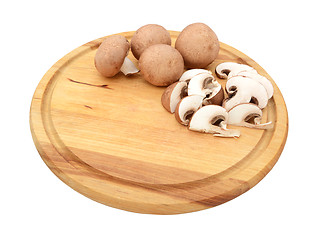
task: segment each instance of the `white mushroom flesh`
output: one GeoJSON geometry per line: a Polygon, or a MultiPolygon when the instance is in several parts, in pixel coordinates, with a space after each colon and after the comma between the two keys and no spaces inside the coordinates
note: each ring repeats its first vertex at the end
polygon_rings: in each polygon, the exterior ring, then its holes
{"type": "Polygon", "coordinates": [[[125,75],[129,75],[134,74],[139,72],[139,70],[134,64],[128,57],[125,57],[124,61],[120,69],[121,72],[125,75]]]}
{"type": "Polygon", "coordinates": [[[188,125],[189,121],[194,113],[202,106],[203,97],[198,95],[189,95],[191,96],[184,97],[179,103],[178,108],[175,113],[177,116],[176,118],[180,119],[180,123],[184,125],[188,125]]]}
{"type": "Polygon", "coordinates": [[[179,80],[181,82],[188,82],[195,76],[202,73],[210,73],[212,76],[212,72],[208,70],[204,69],[191,69],[186,71],[182,74],[182,75],[179,80]]]}
{"type": "MultiPolygon", "coordinates": [[[[215,96],[220,92],[222,88],[220,84],[218,82],[214,82],[214,86],[211,89],[210,93],[208,93],[205,97],[203,101],[203,105],[215,104],[219,105],[221,105],[221,102],[217,103],[212,102],[215,96]]],[[[224,94],[222,94],[223,97],[221,97],[221,101],[222,101],[224,97],[224,94]]]]}
{"type": "Polygon", "coordinates": [[[215,79],[212,74],[208,73],[202,73],[197,75],[191,79],[188,85],[188,95],[199,95],[205,97],[207,95],[212,93],[212,88],[218,86],[219,84],[215,79]]]}
{"type": "Polygon", "coordinates": [[[267,92],[269,100],[273,95],[273,91],[274,92],[272,83],[265,77],[257,73],[253,72],[246,71],[242,71],[238,73],[234,76],[241,76],[250,78],[257,81],[264,86],[267,92]]]}
{"type": "Polygon", "coordinates": [[[242,103],[249,103],[251,102],[256,104],[260,109],[265,108],[268,102],[268,97],[267,92],[264,86],[257,81],[255,81],[247,77],[236,76],[229,79],[226,84],[226,89],[229,96],[228,100],[224,101],[223,105],[227,111],[228,111],[235,106],[242,103]]]}
{"type": "Polygon", "coordinates": [[[257,71],[253,68],[247,65],[233,62],[225,62],[218,65],[217,66],[215,71],[219,78],[227,79],[234,76],[240,72],[243,71],[247,71],[257,73],[257,71]]]}
{"type": "Polygon", "coordinates": [[[171,94],[170,99],[170,109],[171,113],[174,113],[177,106],[177,105],[186,94],[187,89],[187,85],[186,82],[178,82],[174,88],[171,94]]]}
{"type": "Polygon", "coordinates": [[[215,105],[208,105],[201,108],[193,114],[193,115],[189,124],[189,129],[195,131],[201,132],[210,133],[214,134],[214,136],[227,137],[239,137],[241,133],[237,130],[230,129],[232,130],[230,130],[226,128],[227,118],[228,120],[228,113],[223,107],[215,105]]]}
{"type": "Polygon", "coordinates": [[[250,103],[244,103],[238,105],[234,107],[229,111],[228,112],[228,121],[227,123],[231,125],[242,126],[251,128],[262,129],[268,129],[272,128],[272,122],[265,123],[261,124],[262,115],[262,111],[257,105],[250,103]]]}

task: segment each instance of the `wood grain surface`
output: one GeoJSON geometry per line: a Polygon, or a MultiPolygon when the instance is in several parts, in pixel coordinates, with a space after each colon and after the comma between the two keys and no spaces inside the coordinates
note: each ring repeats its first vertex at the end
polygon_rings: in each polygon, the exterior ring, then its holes
{"type": "MultiPolygon", "coordinates": [[[[63,57],[48,71],[40,82],[33,96],[30,114],[30,122],[33,139],[42,158],[53,173],[73,189],[98,202],[117,208],[140,213],[165,214],[173,214],[189,212],[210,208],[228,201],[247,191],[259,182],[271,169],[277,161],[283,149],[287,137],[288,125],[287,109],[280,91],[269,75],[255,62],[244,54],[221,42],[219,57],[208,67],[214,74],[216,65],[225,61],[232,61],[247,64],[253,67],[261,74],[270,79],[274,87],[274,95],[264,110],[264,121],[273,121],[274,127],[270,131],[228,126],[241,130],[241,137],[237,139],[220,138],[207,134],[192,132],[177,122],[174,116],[163,108],[160,101],[164,88],[154,86],[148,83],[138,74],[126,78],[122,73],[112,78],[102,77],[94,68],[94,56],[97,48],[104,38],[100,38],[83,45],[63,57]]],[[[179,32],[170,31],[173,46],[179,32]]],[[[130,40],[134,32],[119,33],[130,40]]],[[[130,52],[129,57],[137,66],[137,61],[130,52]]],[[[216,79],[224,86],[226,80],[216,79]]]]}

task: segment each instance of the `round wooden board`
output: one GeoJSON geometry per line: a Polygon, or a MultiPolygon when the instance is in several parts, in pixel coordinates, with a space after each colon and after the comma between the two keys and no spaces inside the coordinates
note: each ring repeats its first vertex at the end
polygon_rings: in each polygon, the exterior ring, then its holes
{"type": "MultiPolygon", "coordinates": [[[[233,199],[256,185],[272,168],[281,154],[287,137],[288,125],[287,109],[280,91],[269,75],[255,62],[244,54],[221,42],[219,57],[208,67],[214,74],[215,67],[221,62],[230,61],[248,64],[256,69],[261,74],[270,79],[274,87],[274,95],[264,110],[264,121],[273,121],[274,127],[270,130],[260,130],[241,128],[241,137],[237,139],[219,138],[211,135],[190,131],[175,120],[174,116],[163,108],[160,101],[164,88],[150,85],[139,74],[129,77],[119,74],[113,78],[104,78],[94,68],[94,56],[97,48],[104,38],[100,38],[83,45],[63,57],[48,71],[40,82],[33,97],[30,114],[31,130],[35,144],[42,158],[54,174],[73,189],[98,202],[117,208],[140,213],[171,214],[190,212],[212,207],[233,199]]],[[[170,31],[173,46],[179,32],[170,31]]],[[[119,33],[130,40],[134,32],[119,33]]],[[[137,66],[137,62],[130,52],[129,57],[137,66]]],[[[217,79],[224,87],[225,80],[217,79]]]]}

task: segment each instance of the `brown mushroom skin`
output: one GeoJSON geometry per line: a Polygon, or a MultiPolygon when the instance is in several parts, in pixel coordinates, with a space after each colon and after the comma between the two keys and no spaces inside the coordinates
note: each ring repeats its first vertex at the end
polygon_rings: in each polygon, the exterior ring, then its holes
{"type": "Polygon", "coordinates": [[[119,71],[130,48],[130,45],[128,41],[124,36],[118,35],[113,35],[106,38],[101,44],[97,50],[94,60],[95,66],[98,71],[105,77],[112,77],[116,75],[119,71]]]}
{"type": "Polygon", "coordinates": [[[140,72],[143,76],[145,80],[152,84],[156,86],[168,86],[173,83],[177,81],[183,73],[184,69],[184,62],[182,57],[180,53],[174,48],[169,45],[163,44],[157,44],[149,47],[143,52],[139,60],[139,64],[140,72]]]}
{"type": "Polygon", "coordinates": [[[208,99],[207,104],[203,104],[206,105],[212,104],[221,106],[224,99],[224,91],[222,86],[220,90],[214,97],[212,97],[209,101],[208,99]]]}
{"type": "MultiPolygon", "coordinates": [[[[178,81],[172,84],[167,87],[162,95],[161,100],[161,102],[163,106],[167,111],[171,113],[170,105],[171,99],[171,95],[174,89],[177,85],[179,83],[178,81]]],[[[182,94],[184,95],[180,96],[182,98],[188,95],[184,93],[182,94]]]]}
{"type": "Polygon", "coordinates": [[[189,112],[187,119],[189,121],[185,122],[182,122],[182,121],[179,116],[179,113],[180,101],[177,105],[176,109],[175,110],[175,119],[181,124],[186,126],[188,125],[191,118],[194,113],[194,111],[193,110],[189,112]]]}
{"type": "MultiPolygon", "coordinates": [[[[177,106],[175,110],[175,117],[178,122],[183,125],[188,125],[188,123],[184,124],[186,123],[183,123],[179,116],[179,113],[180,101],[177,105],[177,106]]],[[[193,115],[193,112],[192,113],[193,115]]]]}
{"type": "Polygon", "coordinates": [[[152,45],[159,44],[164,44],[171,45],[171,38],[169,33],[166,29],[159,25],[155,24],[147,24],[138,29],[134,34],[131,40],[131,50],[133,54],[136,59],[139,59],[140,56],[146,48],[152,45]]]}
{"type": "Polygon", "coordinates": [[[175,43],[175,48],[180,52],[183,57],[185,64],[186,68],[204,68],[206,67],[215,60],[219,52],[219,47],[220,47],[218,39],[215,33],[210,27],[203,23],[193,23],[184,28],[178,37],[175,43]]]}

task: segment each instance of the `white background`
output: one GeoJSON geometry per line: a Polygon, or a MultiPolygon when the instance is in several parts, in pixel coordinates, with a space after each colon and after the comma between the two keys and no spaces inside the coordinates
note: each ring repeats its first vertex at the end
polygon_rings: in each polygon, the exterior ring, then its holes
{"type": "Polygon", "coordinates": [[[315,72],[315,24],[316,20],[313,1],[174,1],[64,1],[29,1],[2,1],[0,8],[0,47],[1,75],[0,92],[1,120],[0,211],[0,239],[290,239],[316,239],[315,226],[316,219],[315,174],[316,163],[315,150],[315,94],[316,86],[315,72]],[[46,166],[38,154],[32,140],[29,128],[29,109],[34,90],[44,74],[56,61],[75,48],[91,40],[114,33],[136,30],[144,24],[157,23],[168,29],[181,31],[185,26],[194,22],[203,22],[209,25],[217,34],[220,40],[242,51],[259,63],[273,78],[281,90],[287,104],[290,124],[288,140],[279,161],[269,174],[255,187],[238,198],[215,208],[193,213],[168,216],[137,214],[111,208],[95,202],[79,194],[60,181],[46,166]]]}

